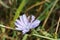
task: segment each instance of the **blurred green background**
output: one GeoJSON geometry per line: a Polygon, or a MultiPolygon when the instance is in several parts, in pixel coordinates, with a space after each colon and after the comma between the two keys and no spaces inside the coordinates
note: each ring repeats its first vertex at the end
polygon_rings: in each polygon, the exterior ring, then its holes
{"type": "Polygon", "coordinates": [[[0,0],[0,40],[60,40],[60,0],[0,0]],[[36,18],[37,19],[41,21],[40,25],[35,29],[30,30],[29,32],[24,35],[23,35],[21,31],[17,31],[16,32],[14,23],[16,19],[18,19],[20,15],[22,15],[25,14],[28,16],[29,15],[34,15],[36,18]],[[5,26],[7,27],[2,27],[5,26]],[[7,28],[8,27],[10,28],[7,28]]]}

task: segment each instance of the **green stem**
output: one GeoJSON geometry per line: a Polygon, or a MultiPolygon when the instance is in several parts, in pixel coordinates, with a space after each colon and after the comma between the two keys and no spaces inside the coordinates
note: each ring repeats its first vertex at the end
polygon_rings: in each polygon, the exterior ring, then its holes
{"type": "Polygon", "coordinates": [[[9,6],[5,4],[2,0],[0,0],[0,4],[4,7],[7,8],[11,8],[9,6]]]}
{"type": "Polygon", "coordinates": [[[14,27],[14,23],[17,18],[19,17],[22,10],[26,4],[27,2],[27,0],[23,0],[17,9],[15,13],[15,15],[12,22],[11,22],[10,26],[14,27]]]}
{"type": "Polygon", "coordinates": [[[38,37],[45,38],[51,40],[55,40],[52,38],[40,35],[34,34],[33,35],[38,37]]]}
{"type": "Polygon", "coordinates": [[[28,34],[25,34],[22,40],[26,40],[28,36],[28,34]]]}

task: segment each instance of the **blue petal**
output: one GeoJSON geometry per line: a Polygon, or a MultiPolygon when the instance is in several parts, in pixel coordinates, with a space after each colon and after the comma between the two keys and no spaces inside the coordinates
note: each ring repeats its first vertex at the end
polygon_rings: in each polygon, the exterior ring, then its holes
{"type": "Polygon", "coordinates": [[[14,28],[17,30],[22,31],[24,29],[20,28],[14,28]]]}
{"type": "Polygon", "coordinates": [[[30,30],[23,30],[22,33],[25,34],[30,30]]]}
{"type": "Polygon", "coordinates": [[[30,17],[31,16],[28,16],[28,21],[30,17]]]}
{"type": "Polygon", "coordinates": [[[16,20],[17,23],[22,26],[26,26],[25,25],[22,21],[18,20],[16,20]]]}
{"type": "Polygon", "coordinates": [[[26,26],[28,23],[28,19],[26,15],[24,13],[23,17],[23,21],[26,26]]]}
{"type": "Polygon", "coordinates": [[[14,24],[18,27],[15,29],[19,30],[23,30],[24,28],[18,24],[16,23],[14,24]]]}
{"type": "Polygon", "coordinates": [[[31,20],[32,23],[35,19],[35,16],[32,15],[31,20]]]}
{"type": "Polygon", "coordinates": [[[33,23],[32,21],[31,28],[35,28],[39,25],[40,21],[39,20],[35,20],[33,23]]]}
{"type": "Polygon", "coordinates": [[[20,16],[20,20],[21,24],[25,26],[23,19],[24,21],[23,16],[20,16]]]}
{"type": "Polygon", "coordinates": [[[35,16],[32,15],[27,17],[29,18],[27,19],[30,19],[31,16],[31,22],[33,22],[35,20],[35,16]]]}

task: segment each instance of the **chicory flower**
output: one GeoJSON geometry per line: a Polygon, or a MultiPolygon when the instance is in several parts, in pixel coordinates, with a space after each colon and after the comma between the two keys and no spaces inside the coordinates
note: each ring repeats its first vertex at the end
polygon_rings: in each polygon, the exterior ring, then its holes
{"type": "Polygon", "coordinates": [[[23,31],[22,32],[23,34],[27,33],[30,29],[35,28],[39,25],[40,21],[36,19],[35,21],[35,16],[31,15],[31,20],[29,22],[30,16],[27,17],[24,13],[23,15],[19,17],[20,18],[16,20],[15,25],[17,26],[16,29],[17,30],[23,31]]]}

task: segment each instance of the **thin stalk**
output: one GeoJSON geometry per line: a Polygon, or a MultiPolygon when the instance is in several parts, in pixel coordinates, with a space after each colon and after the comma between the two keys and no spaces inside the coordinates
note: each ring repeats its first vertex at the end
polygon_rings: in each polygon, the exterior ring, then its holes
{"type": "Polygon", "coordinates": [[[44,29],[45,25],[46,24],[48,19],[52,12],[58,1],[59,0],[56,0],[53,5],[50,11],[49,12],[49,13],[46,18],[43,24],[42,29],[44,29]]]}

